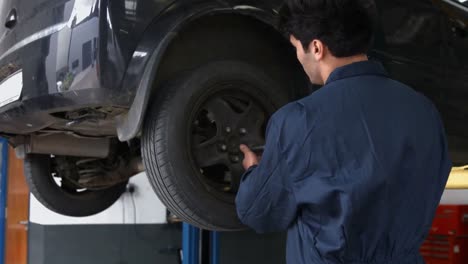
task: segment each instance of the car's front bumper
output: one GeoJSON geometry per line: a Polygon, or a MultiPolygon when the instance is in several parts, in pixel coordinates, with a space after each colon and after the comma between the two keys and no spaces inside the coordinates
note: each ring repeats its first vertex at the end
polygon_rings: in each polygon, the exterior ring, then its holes
{"type": "MultiPolygon", "coordinates": [[[[112,106],[125,109],[128,99],[123,98],[121,94],[111,90],[100,88],[93,88],[74,91],[70,91],[39,96],[24,100],[21,100],[0,108],[0,134],[17,135],[29,134],[52,126],[63,125],[70,122],[70,120],[63,119],[57,113],[67,112],[87,108],[112,106]]],[[[73,131],[73,125],[68,128],[73,131]]]]}

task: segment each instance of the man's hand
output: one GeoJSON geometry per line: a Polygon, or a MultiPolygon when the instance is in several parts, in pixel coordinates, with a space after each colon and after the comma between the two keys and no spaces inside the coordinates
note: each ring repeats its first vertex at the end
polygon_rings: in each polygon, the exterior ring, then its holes
{"type": "Polygon", "coordinates": [[[250,167],[254,165],[258,165],[259,161],[259,157],[252,151],[251,151],[247,145],[243,144],[240,145],[240,150],[242,151],[244,155],[243,164],[244,169],[246,169],[246,170],[250,167]]]}

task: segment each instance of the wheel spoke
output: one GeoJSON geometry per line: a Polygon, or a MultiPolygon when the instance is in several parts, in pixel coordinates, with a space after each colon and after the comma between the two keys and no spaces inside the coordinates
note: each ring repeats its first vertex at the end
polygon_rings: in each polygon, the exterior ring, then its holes
{"type": "Polygon", "coordinates": [[[265,120],[265,113],[262,108],[252,101],[251,101],[248,106],[242,114],[241,120],[241,124],[245,124],[248,127],[252,129],[253,128],[259,129],[261,127],[265,120]]]}
{"type": "Polygon", "coordinates": [[[233,123],[236,123],[236,120],[238,120],[239,116],[232,108],[222,97],[216,97],[207,102],[205,108],[212,116],[214,120],[213,120],[217,125],[218,129],[223,129],[233,123]]]}
{"type": "Polygon", "coordinates": [[[264,144],[265,142],[264,136],[263,125],[266,119],[265,113],[259,106],[252,102],[251,101],[249,105],[246,109],[242,114],[242,118],[240,123],[247,132],[242,138],[242,143],[246,144],[250,146],[259,146],[264,144]]]}
{"type": "Polygon", "coordinates": [[[225,164],[227,159],[227,154],[220,151],[220,147],[218,141],[218,137],[214,137],[208,140],[193,147],[193,153],[198,166],[202,168],[218,164],[225,164]]]}

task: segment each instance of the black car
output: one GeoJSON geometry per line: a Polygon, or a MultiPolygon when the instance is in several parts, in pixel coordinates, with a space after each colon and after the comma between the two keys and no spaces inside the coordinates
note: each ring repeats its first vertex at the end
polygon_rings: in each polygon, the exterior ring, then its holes
{"type": "MultiPolygon", "coordinates": [[[[129,178],[144,167],[157,195],[171,211],[185,221],[203,228],[217,230],[235,230],[243,228],[235,213],[234,197],[243,171],[238,144],[245,143],[253,147],[263,145],[265,127],[269,117],[275,110],[288,102],[305,96],[318,87],[310,86],[289,42],[276,26],[282,0],[177,0],[173,1],[125,0],[1,0],[0,6],[0,56],[0,134],[9,140],[19,157],[24,158],[26,178],[35,197],[53,211],[70,216],[84,216],[97,213],[109,207],[125,190],[129,178]]],[[[468,29],[468,8],[459,0],[376,0],[381,16],[370,58],[382,61],[393,76],[417,89],[433,100],[442,113],[449,136],[452,158],[456,164],[465,164],[468,151],[468,97],[468,29]]]]}

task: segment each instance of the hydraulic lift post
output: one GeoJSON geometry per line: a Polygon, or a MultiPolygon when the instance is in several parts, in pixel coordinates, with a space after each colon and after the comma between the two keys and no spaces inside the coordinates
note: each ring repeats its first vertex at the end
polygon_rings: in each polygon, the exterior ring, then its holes
{"type": "Polygon", "coordinates": [[[219,233],[212,231],[202,230],[183,222],[182,256],[182,264],[219,264],[219,233]]]}

